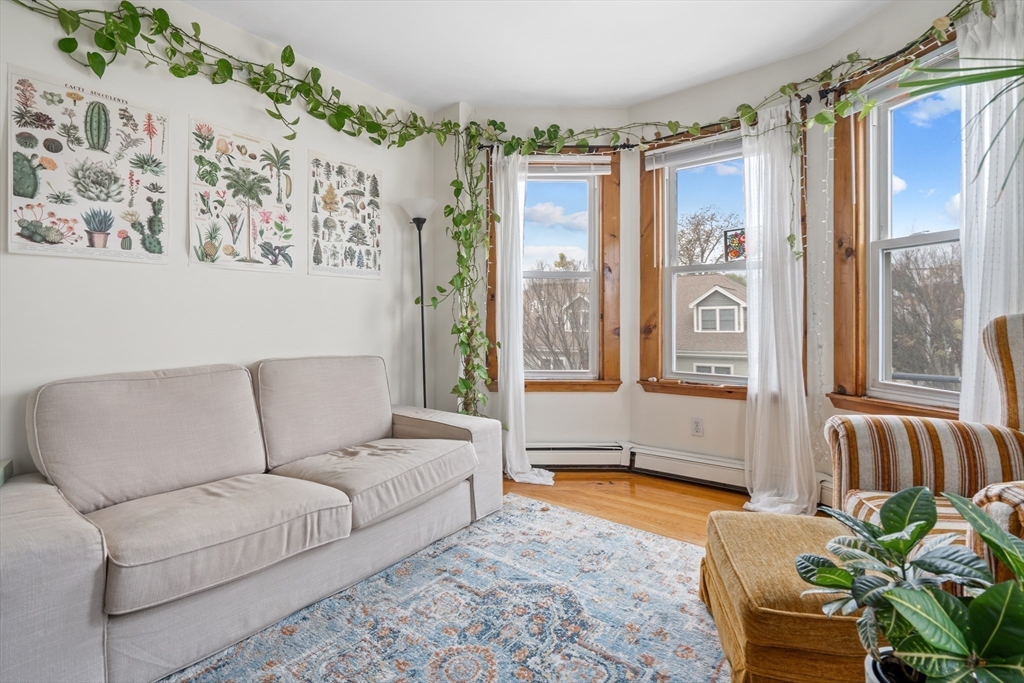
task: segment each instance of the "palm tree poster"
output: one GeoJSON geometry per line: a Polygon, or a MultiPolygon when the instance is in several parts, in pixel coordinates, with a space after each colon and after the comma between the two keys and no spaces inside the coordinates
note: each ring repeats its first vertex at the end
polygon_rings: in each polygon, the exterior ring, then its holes
{"type": "Polygon", "coordinates": [[[90,83],[79,85],[48,76],[11,70],[10,76],[7,160],[9,241],[10,253],[92,258],[150,263],[167,263],[169,226],[168,167],[165,139],[168,128],[166,115],[121,98],[97,92],[90,83]]]}
{"type": "Polygon", "coordinates": [[[310,150],[308,176],[308,270],[309,274],[380,279],[381,274],[381,234],[380,173],[365,169],[310,150]]]}
{"type": "Polygon", "coordinates": [[[189,141],[190,149],[190,218],[189,229],[190,263],[246,270],[294,272],[295,242],[292,227],[293,189],[292,150],[283,145],[239,133],[213,124],[191,120],[189,141]]]}

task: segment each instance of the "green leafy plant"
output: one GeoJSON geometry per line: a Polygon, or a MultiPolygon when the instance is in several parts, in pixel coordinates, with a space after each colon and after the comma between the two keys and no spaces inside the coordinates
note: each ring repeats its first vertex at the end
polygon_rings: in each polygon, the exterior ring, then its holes
{"type": "Polygon", "coordinates": [[[907,669],[927,675],[929,681],[945,683],[967,682],[1024,683],[1024,542],[1005,531],[968,499],[954,494],[943,494],[992,550],[993,554],[1013,571],[1017,580],[996,584],[984,560],[963,545],[955,545],[961,534],[928,535],[937,521],[935,499],[927,487],[911,487],[892,496],[880,509],[881,527],[830,508],[820,508],[850,528],[855,535],[837,537],[825,546],[835,559],[805,553],[796,558],[796,569],[803,580],[817,587],[804,594],[833,594],[838,596],[823,605],[823,612],[829,616],[864,610],[857,621],[857,632],[866,650],[892,670],[907,669]],[[969,596],[960,599],[942,589],[945,582],[963,585],[969,596]],[[878,647],[883,635],[894,650],[883,658],[878,647]]]}
{"type": "Polygon", "coordinates": [[[110,231],[114,224],[114,216],[109,210],[102,210],[95,207],[81,215],[87,230],[94,232],[100,232],[105,233],[110,231]]]}
{"type": "Polygon", "coordinates": [[[281,261],[292,267],[293,263],[291,255],[286,251],[295,245],[275,245],[268,241],[264,241],[258,245],[264,258],[268,260],[270,265],[274,266],[279,265],[281,261]]]}

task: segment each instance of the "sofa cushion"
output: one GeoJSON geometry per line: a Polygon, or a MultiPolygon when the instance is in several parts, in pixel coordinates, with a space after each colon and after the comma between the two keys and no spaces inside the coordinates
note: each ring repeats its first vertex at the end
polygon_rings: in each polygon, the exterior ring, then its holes
{"type": "Polygon", "coordinates": [[[27,401],[27,427],[30,449],[36,466],[82,514],[134,499],[215,481],[234,476],[265,471],[265,457],[248,369],[230,364],[202,367],[118,374],[57,381],[38,388],[27,401]]]}
{"type": "Polygon", "coordinates": [[[272,469],[299,459],[322,454],[332,450],[392,436],[391,404],[384,363],[381,358],[365,356],[347,357],[318,357],[264,360],[253,365],[252,374],[266,445],[268,467],[272,469]]]}
{"type": "MultiPolygon", "coordinates": [[[[843,507],[844,511],[856,518],[880,526],[881,522],[880,512],[883,505],[895,494],[887,491],[872,491],[852,489],[845,494],[843,507]]],[[[956,542],[962,544],[966,542],[966,535],[969,525],[944,496],[937,496],[935,500],[937,516],[937,522],[929,534],[934,535],[953,533],[958,533],[964,536],[956,542]]]]}
{"type": "Polygon", "coordinates": [[[103,531],[109,554],[104,611],[110,614],[123,614],[167,602],[239,578],[301,552],[347,536],[351,529],[351,503],[343,492],[311,482],[262,474],[251,474],[130,501],[86,515],[103,531]]]}
{"type": "Polygon", "coordinates": [[[392,439],[388,438],[301,459],[274,469],[271,474],[311,481],[343,491],[352,502],[352,528],[358,529],[388,518],[435,496],[471,475],[479,462],[470,442],[440,439],[392,439]]]}

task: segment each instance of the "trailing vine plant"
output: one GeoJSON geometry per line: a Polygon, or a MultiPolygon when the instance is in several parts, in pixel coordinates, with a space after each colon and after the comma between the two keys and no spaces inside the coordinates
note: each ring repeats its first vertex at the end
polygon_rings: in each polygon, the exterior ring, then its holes
{"type": "MultiPolygon", "coordinates": [[[[929,29],[895,53],[875,60],[853,53],[819,73],[798,82],[787,83],[755,105],[739,104],[734,116],[703,124],[699,122],[684,126],[678,121],[632,123],[616,127],[597,127],[577,131],[554,124],[536,128],[526,138],[510,134],[501,121],[459,123],[448,119],[431,122],[413,111],[402,117],[395,111],[343,101],[340,89],[322,83],[322,71],[315,67],[293,72],[297,57],[291,46],[285,46],[277,62],[261,63],[238,57],[203,39],[200,25],[194,21],[188,29],[174,24],[166,9],[137,6],[126,0],[112,10],[63,8],[51,0],[8,0],[28,10],[57,21],[66,36],[56,42],[59,50],[100,78],[119,57],[131,54],[145,58],[147,67],[164,67],[174,78],[203,77],[216,86],[230,82],[248,87],[267,98],[266,114],[286,128],[285,139],[295,140],[301,116],[293,116],[293,107],[350,137],[366,136],[374,145],[399,148],[423,136],[433,136],[442,147],[452,139],[457,177],[451,182],[453,202],[445,207],[446,231],[456,244],[456,272],[429,302],[436,309],[444,300],[453,299],[455,349],[461,358],[460,375],[452,391],[462,412],[477,416],[486,401],[486,355],[489,345],[479,301],[485,273],[482,264],[490,246],[486,192],[487,167],[480,155],[485,146],[499,146],[505,154],[559,153],[568,147],[592,154],[631,149],[642,151],[686,138],[700,138],[731,129],[741,121],[753,125],[760,109],[787,98],[797,98],[806,106],[816,94],[823,107],[810,118],[798,123],[805,129],[817,125],[829,130],[839,117],[851,115],[855,102],[861,103],[861,119],[869,113],[875,103],[847,86],[854,80],[869,81],[932,40],[945,43],[954,23],[977,4],[988,16],[995,16],[991,0],[962,0],[947,16],[938,18],[929,29]],[[91,45],[80,43],[77,35],[85,35],[91,45]]],[[[976,83],[981,73],[973,69],[969,75],[976,83]]]]}

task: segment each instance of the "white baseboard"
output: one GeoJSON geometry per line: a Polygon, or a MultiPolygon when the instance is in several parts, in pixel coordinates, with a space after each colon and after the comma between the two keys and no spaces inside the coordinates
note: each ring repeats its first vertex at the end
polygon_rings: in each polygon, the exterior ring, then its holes
{"type": "Polygon", "coordinates": [[[680,451],[643,446],[633,444],[634,468],[737,487],[745,487],[744,465],[742,461],[680,451]]]}
{"type": "Polygon", "coordinates": [[[527,454],[531,465],[540,467],[549,466],[573,466],[584,467],[589,466],[600,467],[629,465],[629,449],[622,444],[615,442],[597,444],[541,443],[527,445],[527,454]]]}

